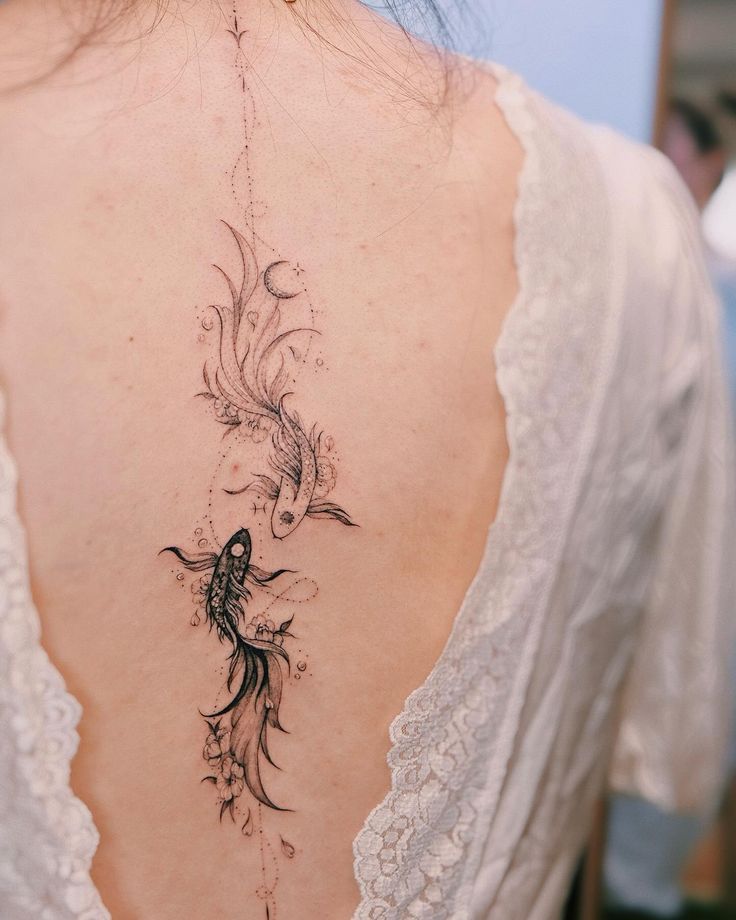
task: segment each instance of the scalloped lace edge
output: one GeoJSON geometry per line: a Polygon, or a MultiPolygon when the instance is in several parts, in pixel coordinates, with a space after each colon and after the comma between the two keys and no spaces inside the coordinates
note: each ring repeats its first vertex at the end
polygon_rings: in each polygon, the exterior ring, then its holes
{"type": "Polygon", "coordinates": [[[43,855],[50,872],[60,883],[59,895],[41,882],[39,891],[27,890],[24,896],[15,888],[11,911],[5,917],[62,917],[48,910],[66,910],[66,916],[86,920],[111,920],[89,873],[100,838],[90,810],[72,791],[70,784],[71,763],[79,744],[78,725],[83,707],[67,689],[63,678],[42,646],[40,620],[30,589],[26,532],[19,516],[17,502],[17,470],[5,438],[5,398],[0,391],[0,528],[6,565],[0,564],[0,649],[8,664],[7,684],[1,703],[11,711],[10,740],[17,754],[17,776],[23,787],[11,791],[16,812],[31,810],[33,820],[49,833],[27,841],[24,848],[36,851],[39,843],[50,851],[43,855]]]}
{"type": "MultiPolygon", "coordinates": [[[[513,211],[514,233],[514,256],[518,286],[516,295],[506,313],[493,352],[496,370],[496,381],[506,408],[506,430],[509,455],[503,476],[497,513],[490,525],[482,558],[455,617],[447,642],[426,679],[410,693],[389,727],[390,746],[386,756],[391,776],[391,786],[385,797],[370,812],[353,842],[353,874],[361,896],[352,920],[366,917],[371,895],[361,877],[360,868],[363,858],[361,851],[373,825],[384,815],[392,812],[394,803],[400,794],[397,779],[399,769],[398,750],[406,731],[406,724],[412,720],[423,721],[426,715],[422,705],[442,671],[455,637],[465,620],[467,611],[491,556],[491,546],[497,551],[497,523],[507,517],[507,496],[510,484],[518,476],[521,436],[516,426],[517,414],[514,410],[511,387],[507,382],[514,372],[511,361],[515,352],[511,342],[519,335],[517,322],[524,312],[532,286],[532,267],[526,257],[530,228],[527,214],[531,212],[529,195],[538,174],[538,160],[535,142],[536,126],[528,101],[529,89],[521,76],[498,62],[475,61],[476,65],[487,67],[496,78],[495,102],[508,126],[523,148],[523,161],[517,180],[517,197],[513,211]]],[[[503,620],[497,619],[492,626],[499,627],[503,620]]]]}

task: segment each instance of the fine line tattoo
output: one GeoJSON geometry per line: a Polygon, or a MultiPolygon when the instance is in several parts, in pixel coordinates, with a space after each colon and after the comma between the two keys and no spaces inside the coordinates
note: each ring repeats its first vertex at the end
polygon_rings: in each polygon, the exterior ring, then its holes
{"type": "Polygon", "coordinates": [[[193,572],[190,586],[196,610],[190,621],[195,627],[204,619],[226,651],[224,682],[214,704],[203,711],[205,773],[202,783],[216,790],[219,819],[230,818],[246,840],[257,840],[262,883],[255,890],[268,920],[276,920],[276,890],[280,873],[280,858],[291,862],[299,850],[281,833],[266,831],[266,814],[288,814],[293,808],[275,800],[267,790],[267,770],[275,765],[270,748],[274,733],[285,732],[280,716],[286,690],[311,673],[306,654],[295,631],[295,606],[314,600],[318,590],[314,579],[285,565],[267,568],[258,563],[266,556],[281,555],[285,542],[308,518],[351,528],[358,526],[347,510],[331,498],[337,487],[338,458],[334,439],[315,424],[307,425],[299,411],[300,381],[306,371],[323,372],[324,360],[316,344],[321,337],[299,264],[285,260],[257,234],[249,148],[256,120],[254,100],[250,86],[252,71],[243,49],[245,30],[241,29],[235,7],[226,31],[235,44],[235,65],[242,105],[243,145],[229,178],[239,217],[235,223],[221,222],[239,258],[235,273],[213,264],[227,288],[228,302],[212,304],[203,313],[198,341],[211,347],[202,370],[204,389],[196,396],[206,401],[217,423],[224,426],[223,447],[210,488],[207,509],[193,532],[194,550],[170,544],[159,552],[177,560],[176,579],[181,584],[193,572]],[[235,511],[242,524],[225,539],[220,539],[216,495],[227,503],[225,520],[235,511]],[[220,482],[225,464],[234,453],[250,473],[242,484],[220,482]]]}
{"type": "Polygon", "coordinates": [[[242,262],[242,282],[239,289],[219,266],[215,266],[227,282],[232,304],[211,306],[219,320],[219,346],[216,357],[206,363],[203,374],[206,390],[200,395],[215,402],[218,409],[218,421],[229,426],[267,422],[272,426],[272,451],[268,462],[278,481],[266,473],[256,473],[254,481],[237,490],[229,490],[233,496],[250,490],[273,503],[271,526],[274,538],[283,539],[296,529],[305,517],[334,519],[349,527],[353,525],[350,515],[337,504],[323,497],[334,487],[336,473],[328,457],[331,440],[313,426],[307,434],[297,412],[286,409],[286,399],[295,395],[287,389],[290,376],[290,364],[301,359],[303,352],[300,340],[319,333],[316,329],[307,327],[282,328],[280,304],[304,292],[297,270],[284,260],[273,261],[259,274],[254,252],[241,233],[227,225],[237,244],[242,262]]]}

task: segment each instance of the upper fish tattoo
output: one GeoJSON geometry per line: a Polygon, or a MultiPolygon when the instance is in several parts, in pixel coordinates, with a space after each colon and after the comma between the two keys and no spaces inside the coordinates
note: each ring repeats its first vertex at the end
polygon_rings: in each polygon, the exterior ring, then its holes
{"type": "Polygon", "coordinates": [[[203,375],[207,389],[202,396],[219,402],[225,409],[218,419],[226,425],[238,425],[263,419],[272,423],[272,452],[269,459],[272,475],[257,473],[252,483],[229,493],[234,495],[251,490],[272,503],[271,526],[274,538],[283,539],[295,530],[305,517],[334,519],[346,525],[353,525],[350,515],[339,505],[320,496],[333,488],[335,472],[323,448],[324,435],[313,427],[307,434],[297,412],[287,409],[287,402],[294,394],[288,391],[289,361],[300,354],[296,342],[306,334],[318,334],[316,329],[304,327],[282,328],[280,304],[299,295],[302,289],[296,270],[285,260],[273,261],[260,273],[253,250],[242,234],[228,225],[239,251],[242,264],[242,281],[239,289],[218,265],[230,291],[231,304],[213,306],[219,322],[219,346],[216,356],[205,364],[203,375]]]}
{"type": "Polygon", "coordinates": [[[159,551],[174,561],[177,582],[182,585],[188,577],[195,608],[192,626],[204,621],[224,651],[223,678],[210,703],[199,710],[203,720],[204,785],[214,787],[220,821],[227,816],[239,825],[243,836],[259,841],[262,879],[254,894],[262,903],[266,920],[275,920],[279,858],[296,859],[299,849],[282,835],[268,832],[265,816],[293,810],[269,792],[267,771],[275,765],[270,749],[274,733],[283,733],[282,711],[287,691],[312,673],[308,654],[297,634],[296,606],[315,600],[319,589],[313,577],[290,567],[283,554],[287,539],[310,520],[347,528],[359,526],[342,503],[336,501],[339,459],[333,436],[326,434],[315,420],[307,424],[299,407],[302,378],[306,372],[323,372],[325,363],[318,345],[321,335],[299,264],[282,258],[256,232],[249,148],[257,121],[240,25],[235,7],[226,31],[233,41],[242,107],[243,145],[229,177],[239,221],[221,222],[235,269],[227,271],[218,261],[214,266],[227,292],[225,301],[209,305],[201,316],[198,340],[210,349],[201,369],[205,388],[195,395],[211,408],[215,421],[224,428],[219,459],[207,488],[208,504],[192,530],[193,548],[171,544],[159,551]],[[237,457],[231,468],[248,470],[241,484],[228,481],[223,468],[237,457]],[[229,536],[220,532],[235,516],[241,523],[229,536]],[[265,567],[264,556],[282,563],[265,567]]]}

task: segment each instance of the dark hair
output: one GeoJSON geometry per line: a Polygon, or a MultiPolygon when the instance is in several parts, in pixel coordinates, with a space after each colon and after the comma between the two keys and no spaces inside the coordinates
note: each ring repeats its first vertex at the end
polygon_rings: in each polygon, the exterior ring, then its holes
{"type": "Polygon", "coordinates": [[[694,142],[699,153],[705,155],[723,148],[724,144],[723,139],[714,119],[709,113],[693,102],[684,98],[673,98],[670,103],[670,112],[680,119],[694,142]]]}
{"type": "Polygon", "coordinates": [[[380,0],[374,3],[369,0],[359,0],[363,5],[379,13],[383,13],[405,32],[406,36],[416,36],[446,50],[457,51],[460,31],[466,36],[472,33],[479,40],[482,33],[482,23],[477,11],[477,5],[470,4],[465,0],[453,0],[452,16],[448,15],[442,4],[434,0],[380,0]],[[459,28],[464,24],[468,27],[465,29],[459,28]]]}
{"type": "Polygon", "coordinates": [[[717,100],[718,104],[722,110],[731,116],[736,116],[736,90],[723,89],[718,92],[717,100]]]}
{"type": "MultiPolygon", "coordinates": [[[[102,43],[124,43],[150,35],[164,20],[171,4],[171,0],[112,0],[60,0],[64,15],[69,20],[74,37],[40,77],[29,80],[25,85],[31,84],[65,67],[85,48],[102,43]]],[[[452,0],[453,12],[451,16],[446,13],[441,0],[360,0],[363,6],[393,21],[404,34],[408,42],[418,40],[435,51],[445,64],[445,77],[449,75],[451,67],[447,53],[458,50],[461,34],[464,47],[472,35],[474,47],[465,50],[476,53],[483,42],[482,18],[468,0],[452,0]]],[[[355,36],[350,36],[344,48],[329,41],[302,15],[296,3],[289,5],[301,29],[332,49],[381,76],[381,65],[367,46],[364,54],[356,53],[355,36]]],[[[383,77],[397,84],[402,81],[391,74],[384,72],[383,77]]]]}

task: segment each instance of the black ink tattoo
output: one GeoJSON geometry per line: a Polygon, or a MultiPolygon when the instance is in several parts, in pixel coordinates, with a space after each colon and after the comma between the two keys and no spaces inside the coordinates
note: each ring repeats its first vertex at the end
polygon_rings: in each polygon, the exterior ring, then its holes
{"type": "Polygon", "coordinates": [[[337,458],[334,441],[314,424],[308,428],[297,409],[300,373],[308,366],[320,373],[325,363],[313,344],[320,334],[302,277],[303,267],[281,258],[256,232],[252,181],[248,151],[255,120],[253,99],[246,76],[250,68],[243,49],[243,31],[234,8],[228,32],[235,44],[235,61],[243,103],[244,144],[231,174],[231,186],[240,214],[241,230],[223,221],[240,257],[239,281],[218,265],[214,266],[226,283],[230,302],[207,307],[196,339],[213,347],[203,367],[204,390],[197,395],[207,401],[227,438],[209,488],[207,511],[202,521],[213,537],[204,536],[202,525],[193,530],[197,548],[192,552],[171,544],[160,551],[173,556],[184,570],[200,575],[190,584],[196,608],[190,622],[196,627],[203,619],[228,652],[224,667],[225,679],[218,702],[202,712],[206,733],[202,755],[208,767],[202,782],[216,788],[220,821],[226,816],[239,823],[243,838],[258,840],[262,880],[255,893],[263,903],[267,920],[275,920],[280,857],[290,861],[298,856],[297,848],[280,833],[272,837],[264,828],[264,813],[289,813],[288,806],[274,801],[265,788],[266,765],[275,766],[269,747],[274,732],[284,732],[280,714],[286,688],[310,674],[303,648],[292,670],[294,606],[317,596],[315,580],[286,567],[267,570],[256,563],[265,554],[277,552],[306,519],[335,521],[349,528],[358,526],[347,511],[329,497],[337,485],[337,458]],[[212,496],[220,494],[235,507],[243,525],[223,541],[219,536],[212,496]],[[250,480],[243,484],[221,483],[225,462],[236,450],[248,464],[250,480]],[[244,197],[236,188],[244,181],[244,197]]]}
{"type": "Polygon", "coordinates": [[[272,433],[271,469],[279,480],[260,472],[251,483],[229,494],[252,491],[273,504],[271,527],[275,538],[283,539],[296,529],[305,517],[332,519],[353,527],[351,517],[342,507],[324,498],[335,486],[336,472],[324,449],[324,435],[313,427],[308,434],[297,413],[286,408],[286,399],[294,395],[287,388],[291,379],[291,364],[301,359],[302,351],[292,344],[295,339],[318,333],[313,327],[282,328],[280,302],[294,298],[304,291],[294,269],[284,260],[272,261],[263,272],[259,272],[254,252],[242,233],[227,225],[238,246],[242,263],[242,282],[238,289],[226,272],[216,265],[228,284],[232,304],[211,306],[219,320],[219,346],[217,356],[206,364],[203,373],[206,389],[201,395],[214,402],[217,421],[231,428],[246,424],[252,431],[269,426],[272,433]]]}
{"type": "Polygon", "coordinates": [[[248,585],[266,585],[288,572],[284,569],[268,573],[251,563],[252,546],[249,531],[243,528],[235,533],[218,556],[213,553],[188,554],[176,547],[167,547],[161,552],[172,552],[191,571],[213,571],[206,594],[205,609],[210,629],[214,628],[220,641],[231,645],[226,689],[231,690],[237,677],[240,686],[228,704],[206,717],[210,732],[204,754],[209,763],[220,768],[220,774],[205,777],[229,794],[223,797],[220,816],[228,809],[232,811],[235,799],[242,791],[243,783],[255,799],[272,808],[278,808],[268,797],[263,787],[260,770],[261,755],[270,761],[267,742],[267,727],[282,730],[278,717],[283,685],[282,667],[289,668],[289,657],[283,647],[284,639],[289,636],[290,619],[275,627],[272,621],[256,616],[242,627],[246,618],[243,605],[252,597],[248,585]],[[227,714],[231,720],[227,730],[220,720],[227,714]]]}

